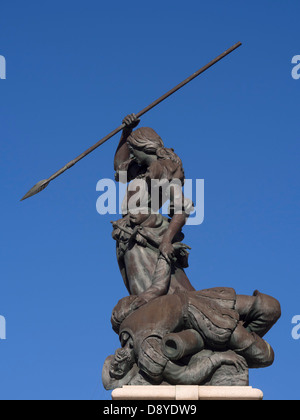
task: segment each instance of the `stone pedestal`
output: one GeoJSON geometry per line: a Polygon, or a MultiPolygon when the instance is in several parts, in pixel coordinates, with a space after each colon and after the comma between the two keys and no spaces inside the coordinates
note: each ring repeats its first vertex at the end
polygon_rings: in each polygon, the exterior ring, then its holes
{"type": "Polygon", "coordinates": [[[161,386],[125,386],[115,389],[112,393],[112,400],[153,400],[157,401],[162,400],[213,400],[263,400],[263,394],[261,390],[253,388],[249,386],[182,386],[159,385],[161,386]]]}

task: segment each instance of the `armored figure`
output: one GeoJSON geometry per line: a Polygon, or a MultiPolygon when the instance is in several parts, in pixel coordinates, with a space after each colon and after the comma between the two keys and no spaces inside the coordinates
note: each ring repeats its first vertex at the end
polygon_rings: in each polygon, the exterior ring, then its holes
{"type": "Polygon", "coordinates": [[[241,369],[266,367],[272,364],[274,359],[274,352],[270,345],[262,338],[275,323],[280,315],[280,306],[277,300],[256,290],[252,296],[237,295],[232,288],[215,288],[206,290],[189,292],[178,290],[174,293],[156,298],[129,313],[128,306],[132,308],[133,296],[123,298],[114,309],[112,316],[113,329],[119,333],[122,350],[117,350],[115,357],[110,357],[103,372],[106,386],[113,386],[109,378],[113,378],[122,351],[131,362],[127,367],[126,375],[134,368],[135,375],[140,375],[150,383],[160,384],[164,381],[175,384],[200,384],[208,378],[223,364],[234,364],[241,369]]]}

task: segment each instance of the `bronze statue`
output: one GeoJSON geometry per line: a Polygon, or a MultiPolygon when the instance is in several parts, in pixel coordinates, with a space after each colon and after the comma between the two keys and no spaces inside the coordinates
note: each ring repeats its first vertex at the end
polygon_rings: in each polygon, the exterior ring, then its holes
{"type": "Polygon", "coordinates": [[[141,116],[241,46],[237,43],[138,113],[126,116],[121,125],[48,178],[37,183],[21,200],[27,199],[43,190],[55,179],[120,131],[122,135],[114,157],[115,177],[117,181],[129,183],[122,207],[122,217],[113,223],[113,238],[116,242],[117,259],[122,277],[129,295],[120,300],[113,311],[111,320],[114,331],[118,334],[121,346],[115,353],[107,358],[104,364],[102,377],[105,389],[112,389],[126,385],[168,384],[203,385],[248,385],[248,369],[266,367],[274,362],[274,350],[263,338],[270,328],[276,323],[281,313],[279,301],[256,290],[252,296],[238,295],[232,288],[220,287],[196,291],[185,273],[185,269],[188,265],[189,246],[183,243],[184,235],[182,231],[193,208],[193,203],[181,193],[185,178],[182,162],[173,149],[165,147],[162,139],[152,128],[146,127],[137,128],[141,116]],[[158,212],[169,201],[168,218],[158,212]]]}
{"type": "Polygon", "coordinates": [[[147,128],[134,129],[140,122],[133,113],[122,120],[125,125],[115,156],[114,164],[118,181],[120,171],[126,171],[127,179],[133,183],[143,178],[144,184],[139,184],[141,201],[137,202],[135,208],[128,208],[128,203],[135,189],[130,183],[123,207],[123,218],[113,224],[113,237],[117,243],[117,257],[122,277],[130,295],[122,299],[112,311],[112,327],[119,336],[122,347],[106,359],[103,370],[103,383],[108,390],[127,384],[199,384],[248,385],[248,368],[266,367],[273,363],[274,355],[272,347],[262,338],[280,317],[280,306],[277,300],[256,290],[252,296],[238,295],[233,289],[224,287],[195,291],[184,272],[188,260],[187,246],[182,243],[183,237],[182,230],[193,204],[178,192],[170,196],[170,219],[156,213],[165,201],[162,192],[154,207],[152,198],[153,190],[147,188],[153,179],[171,181],[176,178],[183,186],[184,174],[181,160],[172,149],[166,149],[161,139],[154,130],[147,128]],[[182,211],[178,212],[171,211],[176,207],[182,211]]]}
{"type": "Polygon", "coordinates": [[[170,196],[165,198],[163,187],[156,193],[152,186],[153,179],[159,181],[159,186],[176,180],[180,188],[184,182],[184,172],[181,160],[172,149],[167,149],[159,135],[152,129],[147,127],[137,128],[140,120],[132,113],[122,120],[125,126],[115,155],[114,164],[117,182],[122,171],[126,173],[126,181],[130,182],[122,207],[123,218],[113,223],[113,237],[117,243],[117,258],[122,276],[130,296],[123,298],[114,309],[112,316],[112,327],[119,336],[122,347],[106,359],[103,370],[103,384],[107,390],[126,385],[164,384],[211,385],[248,385],[248,369],[265,367],[273,364],[274,354],[272,347],[262,338],[280,317],[280,305],[276,299],[256,291],[253,296],[237,295],[233,289],[225,287],[199,291],[195,291],[184,271],[188,264],[188,247],[182,243],[184,236],[182,231],[194,203],[184,197],[180,189],[175,188],[170,196]],[[167,198],[170,198],[169,219],[157,213],[167,198]],[[128,204],[138,189],[140,198],[133,205],[128,204]],[[159,197],[154,203],[153,196],[159,197]]]}

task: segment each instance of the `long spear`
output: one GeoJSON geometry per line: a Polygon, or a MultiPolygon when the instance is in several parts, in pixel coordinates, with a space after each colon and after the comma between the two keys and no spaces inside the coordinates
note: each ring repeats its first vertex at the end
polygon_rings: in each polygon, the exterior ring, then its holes
{"type": "MultiPolygon", "coordinates": [[[[21,200],[22,201],[38,193],[46,188],[52,180],[53,180],[69,169],[82,159],[119,132],[124,129],[126,123],[122,123],[121,125],[114,130],[84,152],[74,159],[68,163],[62,168],[47,179],[39,182],[31,189],[28,192],[21,200]]],[[[242,45],[240,41],[234,45],[209,63],[194,73],[172,89],[160,97],[145,108],[136,114],[136,117],[139,118],[171,95],[191,81],[211,67],[235,50],[242,45]]]]}

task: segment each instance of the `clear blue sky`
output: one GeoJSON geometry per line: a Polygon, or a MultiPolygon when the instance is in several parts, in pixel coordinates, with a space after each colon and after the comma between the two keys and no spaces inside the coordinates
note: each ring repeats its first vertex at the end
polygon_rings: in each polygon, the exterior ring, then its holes
{"type": "Polygon", "coordinates": [[[142,125],[152,126],[182,159],[187,178],[205,178],[205,222],[199,226],[185,227],[186,241],[192,248],[188,274],[194,286],[199,289],[223,285],[234,287],[240,294],[251,294],[256,289],[277,297],[282,305],[283,317],[266,337],[277,353],[273,367],[251,372],[251,386],[263,389],[266,399],[299,399],[299,360],[300,340],[292,340],[292,316],[300,314],[299,254],[299,123],[300,82],[291,77],[293,56],[300,54],[299,31],[300,4],[291,0],[235,1],[118,1],[12,1],[1,4],[0,25],[0,52],[7,60],[7,80],[0,80],[1,115],[1,273],[0,312],[7,320],[7,341],[0,341],[0,399],[107,399],[111,395],[102,389],[101,372],[104,359],[118,347],[118,338],[110,328],[110,314],[115,303],[126,294],[115,258],[115,244],[111,237],[111,216],[100,216],[96,211],[96,185],[99,178],[113,178],[113,155],[119,137],[114,138],[50,185],[44,192],[20,204],[19,199],[38,181],[47,177],[120,124],[124,115],[139,110],[236,42],[243,41],[243,47],[149,113],[142,119],[142,125]]]}

